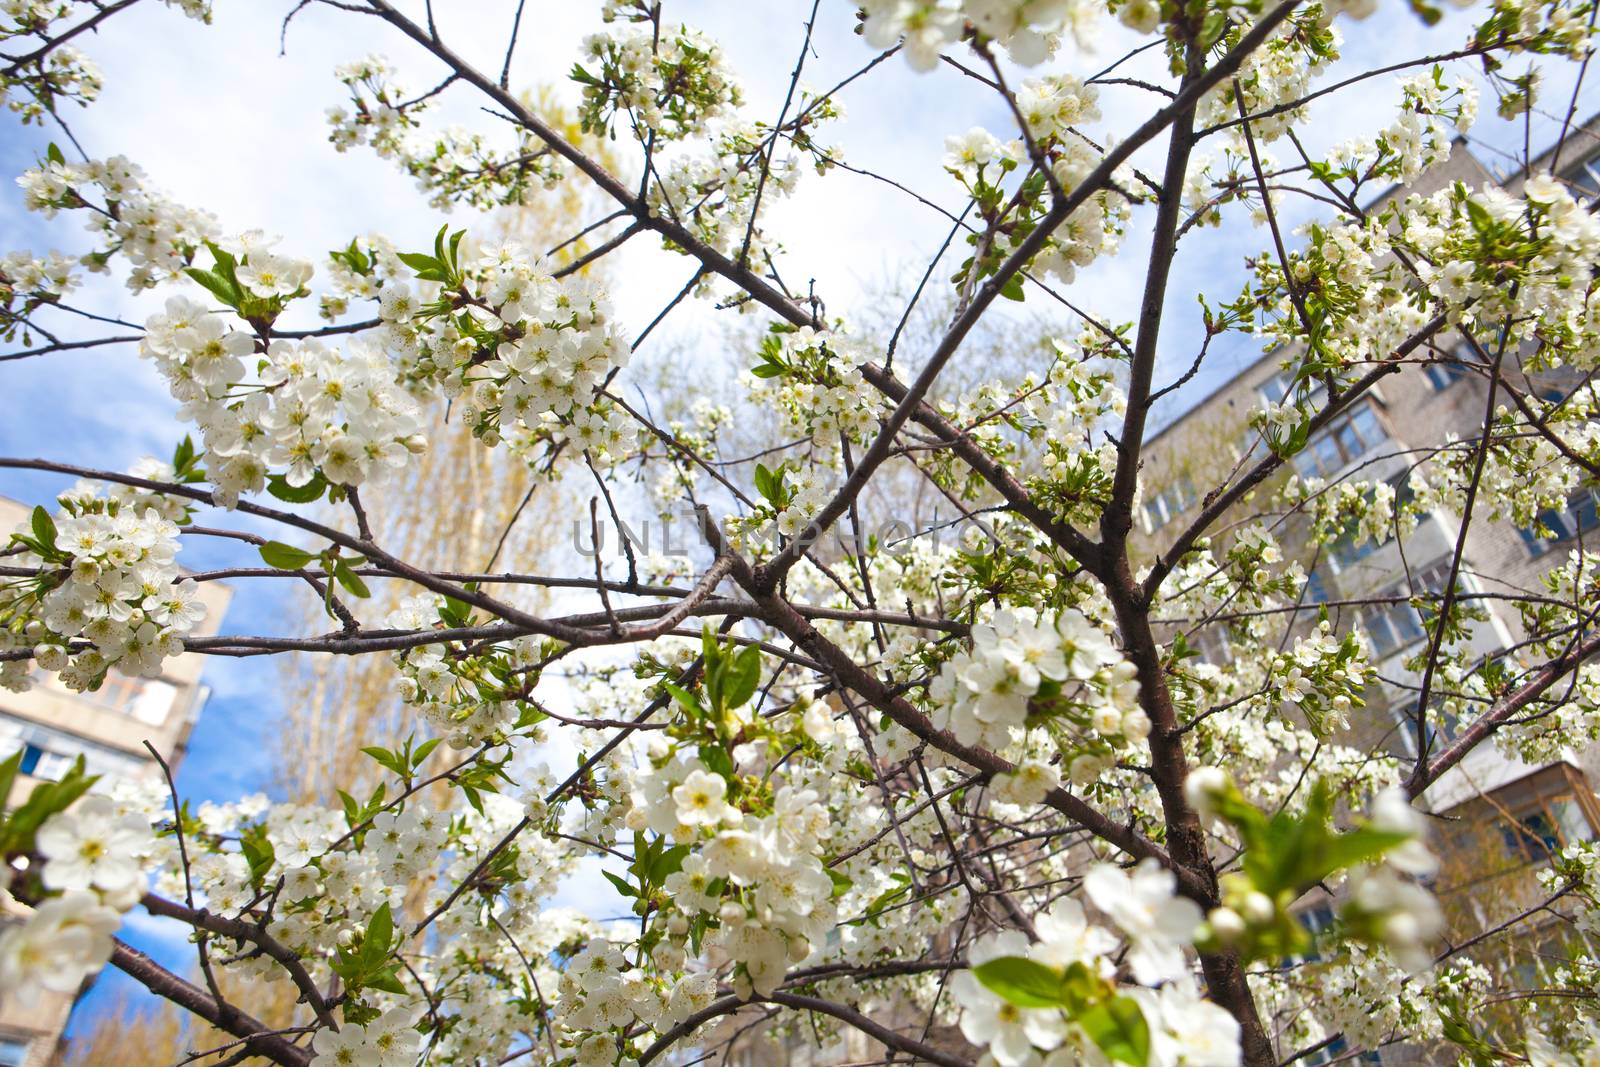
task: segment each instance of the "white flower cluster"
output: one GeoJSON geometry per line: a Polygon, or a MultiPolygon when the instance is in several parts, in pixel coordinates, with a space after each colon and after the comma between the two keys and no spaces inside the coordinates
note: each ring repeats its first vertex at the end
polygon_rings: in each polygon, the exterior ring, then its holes
{"type": "Polygon", "coordinates": [[[1430,946],[1444,928],[1444,918],[1434,895],[1412,879],[1432,877],[1438,870],[1438,860],[1427,846],[1427,823],[1399,787],[1382,791],[1373,801],[1370,824],[1377,830],[1408,835],[1409,840],[1383,854],[1383,863],[1353,868],[1340,914],[1351,924],[1376,923],[1376,936],[1406,971],[1414,975],[1426,971],[1434,964],[1430,946]]]}
{"type": "Polygon", "coordinates": [[[585,39],[582,54],[597,68],[592,72],[576,66],[573,77],[584,86],[583,122],[587,130],[609,130],[614,116],[624,112],[633,117],[639,139],[680,140],[706,132],[710,123],[740,105],[742,92],[728,68],[721,48],[713,38],[687,26],[657,30],[651,23],[630,21],[612,26],[585,39]]]}
{"type": "Polygon", "coordinates": [[[416,1030],[415,1026],[422,1013],[421,1008],[395,1007],[366,1024],[347,1022],[337,1031],[320,1030],[312,1042],[313,1057],[312,1064],[316,1067],[414,1067],[421,1049],[423,1035],[416,1030]]]}
{"type": "Polygon", "coordinates": [[[703,971],[689,973],[670,983],[652,982],[641,969],[631,966],[621,950],[605,938],[594,938],[578,953],[561,973],[555,1013],[573,1031],[566,1036],[567,1051],[573,1054],[575,1067],[613,1067],[617,1062],[617,1039],[609,1030],[629,1027],[639,1020],[654,1029],[667,1028],[710,1003],[716,994],[715,974],[703,971]]]}
{"type": "Polygon", "coordinates": [[[1480,992],[1491,985],[1489,973],[1472,962],[1456,966],[1421,983],[1402,969],[1383,951],[1353,946],[1348,956],[1328,967],[1318,979],[1314,1002],[1306,1004],[1328,1034],[1343,1033],[1348,1042],[1374,1048],[1400,1035],[1419,1042],[1439,1038],[1444,1033],[1439,1010],[1439,993],[1480,992]]]}
{"type": "MultiPolygon", "coordinates": [[[[61,894],[47,898],[20,919],[0,928],[0,988],[24,1005],[34,1005],[41,991],[72,995],[110,960],[113,949],[112,937],[121,923],[121,914],[137,904],[147,885],[146,869],[164,856],[147,817],[118,803],[111,796],[97,793],[83,798],[73,808],[50,815],[36,831],[34,849],[45,862],[39,874],[44,889],[61,894]]],[[[0,872],[0,902],[8,901],[4,879],[14,872],[6,866],[0,872]]]]}
{"type": "Polygon", "coordinates": [[[103,271],[113,253],[125,256],[132,265],[127,284],[131,290],[140,291],[176,277],[206,240],[217,234],[217,221],[207,213],[181,205],[144,185],[144,170],[119,155],[106,160],[72,164],[58,158],[47,161],[17,178],[27,208],[52,218],[58,210],[90,208],[86,227],[104,242],[102,249],[84,256],[81,262],[92,271],[103,271]],[[101,203],[93,205],[89,196],[97,193],[101,203]]]}
{"type": "MultiPolygon", "coordinates": [[[[1197,904],[1174,895],[1174,877],[1148,860],[1129,873],[1107,864],[1095,864],[1083,879],[1086,895],[1122,935],[1090,921],[1078,900],[1064,898],[1033,920],[1038,940],[1030,944],[1023,934],[1009,930],[980,938],[967,953],[973,967],[1004,958],[1023,958],[1059,972],[1074,968],[1086,972],[1084,983],[1099,983],[1106,998],[1127,995],[1142,1015],[1151,1035],[1149,1063],[1163,1067],[1232,1067],[1239,1059],[1239,1027],[1225,1010],[1203,999],[1185,961],[1184,949],[1192,943],[1202,915],[1197,904]],[[1136,985],[1118,983],[1114,960],[1122,946],[1136,985]]],[[[1088,1032],[1076,1024],[1070,1012],[1058,1008],[1020,1007],[984,985],[971,970],[958,973],[950,986],[962,1008],[960,1027],[969,1041],[987,1049],[988,1059],[1000,1067],[1064,1067],[1083,1062],[1099,1062],[1102,1056],[1088,1032]]]]}
{"type": "Polygon", "coordinates": [[[43,901],[18,924],[0,932],[0,986],[26,1007],[36,1003],[41,992],[72,996],[111,959],[114,947],[113,937],[121,922],[120,912],[104,904],[94,892],[75,890],[43,901]]]}
{"type": "MultiPolygon", "coordinates": [[[[706,149],[676,152],[657,168],[658,180],[650,185],[647,200],[653,213],[683,223],[706,245],[736,259],[743,250],[748,262],[759,265],[780,248],[768,240],[761,224],[751,225],[751,213],[757,209],[756,190],[761,189],[761,207],[766,209],[793,194],[807,165],[794,143],[804,138],[791,133],[780,137],[768,160],[768,140],[775,135],[766,125],[731,116],[718,123],[706,149]]],[[[802,99],[802,109],[808,123],[839,117],[841,111],[831,102],[806,110],[802,99]]],[[[807,143],[820,172],[838,157],[835,152],[807,143]]],[[[703,292],[711,284],[709,280],[699,286],[703,292]]]]}
{"type": "Polygon", "coordinates": [[[393,242],[381,234],[372,233],[353,239],[347,248],[330,254],[325,267],[326,282],[319,299],[319,314],[330,323],[349,312],[352,300],[376,301],[389,281],[408,277],[408,269],[399,258],[393,242]]]}
{"type": "Polygon", "coordinates": [[[1469,130],[1476,120],[1479,92],[1475,81],[1459,76],[1448,85],[1438,72],[1401,81],[1402,102],[1395,122],[1371,139],[1344,143],[1330,152],[1329,163],[1339,167],[1354,167],[1397,178],[1409,184],[1449,158],[1455,141],[1469,130]]]}
{"type": "MultiPolygon", "coordinates": [[[[262,490],[269,472],[280,470],[289,486],[306,487],[319,474],[332,484],[355,486],[404,466],[410,455],[425,449],[416,402],[398,383],[393,366],[373,347],[357,341],[347,353],[327,348],[320,341],[274,341],[267,349],[256,373],[247,372],[245,359],[257,350],[250,334],[229,327],[224,316],[184,297],[171,297],[163,312],[149,318],[140,352],[152,358],[182,405],[182,414],[199,424],[206,452],[213,457],[209,474],[218,502],[230,506],[242,493],[262,490]]],[[[247,284],[270,285],[270,279],[247,284]]]]}
{"type": "MultiPolygon", "coordinates": [[[[1338,59],[1343,37],[1335,27],[1318,25],[1322,8],[1314,4],[1284,22],[1259,49],[1249,55],[1234,78],[1226,79],[1203,97],[1197,111],[1197,121],[1207,126],[1238,121],[1240,110],[1240,97],[1251,116],[1250,135],[1258,144],[1270,144],[1281,137],[1304,116],[1301,108],[1287,108],[1274,114],[1262,114],[1304,98],[1310,91],[1313,80],[1338,59]]],[[[1238,153],[1249,151],[1241,126],[1230,129],[1229,138],[1238,153]]]]}
{"type": "Polygon", "coordinates": [[[1380,546],[1396,536],[1407,537],[1415,530],[1419,516],[1415,507],[1398,504],[1396,486],[1384,480],[1343,479],[1331,485],[1320,478],[1309,476],[1303,479],[1293,476],[1281,491],[1286,505],[1300,508],[1309,519],[1316,536],[1325,544],[1331,544],[1346,536],[1355,547],[1367,542],[1380,546]]]}
{"type": "Polygon", "coordinates": [[[354,112],[338,107],[329,108],[325,115],[332,130],[329,139],[338,151],[343,152],[354,146],[369,145],[380,158],[406,158],[410,153],[407,132],[417,125],[414,115],[428,106],[428,100],[408,103],[406,86],[395,77],[395,70],[385,56],[374,54],[363,59],[335,67],[334,75],[350,90],[354,112]]]}
{"type": "Polygon", "coordinates": [[[1341,639],[1334,634],[1331,622],[1322,619],[1310,634],[1296,638],[1293,648],[1272,658],[1268,670],[1267,699],[1269,707],[1288,708],[1304,716],[1314,733],[1323,738],[1348,727],[1350,710],[1362,704],[1361,694],[1376,674],[1367,660],[1364,640],[1354,631],[1341,639]]]}
{"type": "MultiPolygon", "coordinates": [[[[707,768],[694,753],[681,751],[656,756],[651,772],[638,776],[626,819],[629,827],[648,829],[692,846],[678,871],[668,876],[664,886],[677,915],[669,923],[669,942],[681,946],[690,924],[702,915],[715,915],[720,925],[710,942],[738,965],[734,988],[747,998],[752,990],[764,996],[775,990],[790,964],[804,961],[824,941],[835,920],[834,885],[818,856],[831,837],[831,817],[814,790],[787,785],[777,787],[769,813],[756,818],[728,801],[729,780],[707,768]]],[[[738,751],[736,763],[748,764],[755,754],[738,751]]],[[[752,783],[736,778],[738,789],[748,790],[752,783]]]]}
{"type": "Polygon", "coordinates": [[[1054,53],[1064,32],[1072,34],[1081,43],[1088,39],[1105,8],[1088,0],[870,0],[862,5],[867,15],[863,31],[867,42],[878,49],[901,44],[907,61],[915,71],[931,71],[938,63],[941,52],[961,39],[969,23],[981,34],[1003,45],[1012,60],[1024,66],[1038,66],[1054,53]]]}
{"type": "Polygon", "coordinates": [[[797,471],[781,467],[777,473],[784,480],[780,505],[759,507],[747,515],[727,515],[722,519],[722,529],[730,547],[756,557],[770,556],[778,550],[785,539],[805,538],[813,543],[820,535],[812,520],[838,491],[838,480],[833,474],[807,466],[797,471]]]}
{"type": "Polygon", "coordinates": [[[28,252],[14,251],[0,257],[0,294],[7,289],[19,294],[37,294],[51,298],[60,298],[77,287],[78,279],[75,272],[77,261],[54,250],[42,259],[28,252]]]}
{"type": "Polygon", "coordinates": [[[869,358],[866,349],[842,324],[825,333],[808,326],[769,333],[763,341],[762,354],[766,364],[783,372],[750,379],[750,398],[759,405],[776,409],[781,415],[784,438],[806,438],[818,449],[837,450],[842,440],[860,444],[870,441],[883,410],[857,368],[869,358]]]}
{"type": "MultiPolygon", "coordinates": [[[[1075,191],[1103,161],[1105,154],[1077,129],[1101,118],[1096,89],[1066,75],[1026,80],[1017,93],[1017,106],[1035,147],[1064,193],[1075,191]]],[[[1032,263],[1032,269],[1071,283],[1077,270],[1116,250],[1130,213],[1126,198],[1115,188],[1095,193],[1058,226],[1032,263]]],[[[946,139],[945,169],[961,182],[986,211],[997,211],[1002,201],[1014,199],[1001,188],[1005,177],[1029,159],[1024,141],[1019,138],[1003,141],[979,126],[946,139]]],[[[1018,191],[1006,217],[1035,219],[1046,211],[1049,204],[1037,192],[1029,193],[1018,191]]],[[[1132,186],[1125,168],[1119,168],[1114,185],[1123,190],[1132,186]]],[[[1022,235],[1012,235],[997,244],[997,253],[1022,241],[1022,235]]]]}
{"type": "Polygon", "coordinates": [[[1018,612],[998,611],[991,622],[973,626],[971,650],[959,652],[944,664],[930,689],[935,725],[952,732],[963,743],[1003,749],[1020,740],[1032,716],[1070,716],[1084,734],[1103,745],[1102,751],[1080,753],[1069,767],[1070,778],[1078,782],[1092,781],[1114,761],[1110,749],[1141,741],[1149,734],[1149,719],[1137,702],[1138,686],[1133,665],[1123,657],[1103,631],[1081,612],[1069,608],[1052,619],[1033,618],[1018,612]]]}
{"type": "MultiPolygon", "coordinates": [[[[43,532],[36,520],[18,531],[34,541],[15,561],[39,569],[36,576],[8,578],[0,583],[0,613],[7,647],[30,649],[40,667],[59,674],[63,683],[75,690],[97,690],[110,668],[134,676],[159,677],[164,661],[183,652],[183,640],[207,615],[194,582],[182,579],[177,564],[179,521],[188,513],[183,502],[125,488],[107,494],[82,484],[60,497],[62,509],[43,532]]],[[[19,692],[29,688],[28,661],[15,660],[0,664],[0,685],[19,692]]],[[[138,475],[159,478],[172,470],[150,462],[137,468],[138,475]]]]}
{"type": "MultiPolygon", "coordinates": [[[[1361,222],[1307,228],[1308,248],[1291,257],[1296,284],[1326,289],[1331,314],[1315,355],[1328,369],[1339,370],[1384,357],[1441,311],[1460,329],[1510,322],[1507,346],[1528,345],[1524,361],[1534,371],[1571,365],[1585,370],[1600,363],[1600,308],[1572,278],[1581,277],[1600,252],[1600,223],[1556,180],[1540,175],[1529,180],[1520,199],[1492,186],[1470,193],[1457,184],[1426,197],[1414,194],[1361,222]],[[1416,266],[1414,279],[1396,258],[1397,250],[1416,266]],[[1508,273],[1505,257],[1515,255],[1518,263],[1508,273]],[[1425,299],[1395,299],[1407,291],[1425,299]]],[[[1301,327],[1283,278],[1265,256],[1258,266],[1273,292],[1260,294],[1270,307],[1261,330],[1272,344],[1294,344],[1301,327]]],[[[1293,403],[1261,416],[1272,441],[1274,428],[1297,424],[1293,403]]],[[[1544,438],[1522,434],[1531,440],[1515,447],[1536,447],[1544,438]]],[[[1435,477],[1446,477],[1451,465],[1431,469],[1435,477]]]]}
{"type": "MultiPolygon", "coordinates": [[[[524,670],[541,659],[541,641],[534,638],[520,638],[494,645],[481,656],[463,657],[442,643],[396,651],[394,659],[401,675],[400,694],[404,702],[419,709],[430,723],[455,749],[468,749],[494,739],[518,719],[517,701],[486,696],[486,687],[478,685],[481,664],[493,656],[508,671],[524,670]]],[[[388,627],[411,630],[428,628],[439,623],[439,598],[424,594],[407,599],[385,619],[388,627]]]]}
{"type": "Polygon", "coordinates": [[[504,439],[514,451],[525,453],[554,434],[563,433],[603,465],[622,461],[634,447],[638,430],[626,411],[599,396],[607,380],[628,363],[630,348],[615,319],[606,292],[594,281],[577,275],[556,279],[550,266],[516,245],[504,245],[470,257],[462,264],[461,291],[427,302],[405,283],[392,284],[380,293],[380,315],[387,325],[388,344],[412,378],[431,379],[459,401],[461,412],[477,437],[492,445],[504,439]]]}
{"type": "Polygon", "coordinates": [[[520,126],[511,145],[496,149],[483,134],[452,125],[434,135],[422,133],[420,117],[431,109],[439,97],[427,92],[413,97],[385,57],[374,55],[337,67],[334,75],[348,88],[350,107],[330,107],[326,114],[330,130],[329,139],[339,153],[361,145],[369,146],[380,158],[391,159],[415,179],[419,188],[430,194],[431,205],[445,211],[457,200],[482,209],[525,203],[533,190],[553,187],[567,172],[561,157],[520,126]]]}
{"type": "Polygon", "coordinates": [[[104,85],[100,67],[84,53],[70,45],[60,45],[30,65],[21,68],[17,73],[0,77],[0,102],[19,117],[23,124],[43,124],[46,115],[53,114],[61,101],[72,100],[85,107],[98,98],[104,85]],[[20,87],[26,94],[16,92],[20,87]]]}

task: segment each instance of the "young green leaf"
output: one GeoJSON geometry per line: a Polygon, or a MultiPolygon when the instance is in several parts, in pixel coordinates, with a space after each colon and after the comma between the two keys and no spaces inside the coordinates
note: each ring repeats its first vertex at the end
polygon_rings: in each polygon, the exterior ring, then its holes
{"type": "Polygon", "coordinates": [[[270,475],[266,486],[269,494],[278,499],[290,503],[309,503],[320,499],[329,486],[321,472],[316,472],[308,483],[302,486],[291,486],[283,475],[270,475]]]}
{"type": "Polygon", "coordinates": [[[370,589],[358,574],[354,572],[347,560],[339,558],[334,565],[334,576],[338,583],[355,597],[362,598],[367,598],[371,596],[370,589]]]}
{"type": "Polygon", "coordinates": [[[1137,1002],[1130,997],[1120,996],[1096,1004],[1077,1014],[1075,1020],[1110,1060],[1142,1067],[1148,1064],[1150,1048],[1150,1034],[1148,1025],[1137,1002]]]}
{"type": "Polygon", "coordinates": [[[1026,1008],[1059,1008],[1067,1006],[1067,999],[1063,987],[1061,974],[1049,967],[1024,957],[1000,957],[983,963],[971,969],[974,976],[986,987],[1013,1005],[1026,1008]]]}
{"type": "Polygon", "coordinates": [[[270,541],[260,546],[259,550],[261,557],[268,565],[277,569],[293,570],[302,568],[316,558],[314,554],[281,542],[270,541]]]}

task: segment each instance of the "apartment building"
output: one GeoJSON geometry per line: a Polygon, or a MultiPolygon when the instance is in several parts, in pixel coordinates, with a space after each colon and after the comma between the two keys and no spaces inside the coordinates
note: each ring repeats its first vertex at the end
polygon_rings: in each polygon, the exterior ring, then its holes
{"type": "MultiPolygon", "coordinates": [[[[81,755],[90,774],[161,778],[162,771],[145,746],[146,741],[175,769],[182,759],[192,730],[205,703],[207,691],[201,680],[202,657],[186,654],[168,661],[160,679],[132,678],[111,672],[98,692],[76,694],[42,671],[32,689],[22,694],[0,691],[0,759],[22,750],[21,771],[9,801],[18,803],[41,781],[57,779],[81,755]]],[[[61,1062],[61,1036],[76,997],[45,994],[36,1004],[26,1008],[5,998],[0,989],[0,1067],[45,1067],[61,1062]]],[[[231,590],[218,582],[201,583],[201,597],[208,615],[196,632],[206,635],[216,634],[230,598],[231,590]]],[[[7,533],[26,523],[30,507],[0,497],[0,532],[7,533]]]]}
{"type": "MultiPolygon", "coordinates": [[[[1559,760],[1533,767],[1484,744],[1425,793],[1424,803],[1441,817],[1434,845],[1444,862],[1434,886],[1445,910],[1449,942],[1459,943],[1533,907],[1544,898],[1535,875],[1562,846],[1600,833],[1600,807],[1594,791],[1600,779],[1600,746],[1565,752],[1559,760]]],[[[1412,719],[1421,679],[1403,663],[1425,649],[1424,620],[1403,598],[1442,591],[1461,529],[1459,516],[1436,510],[1423,517],[1413,534],[1381,544],[1347,535],[1324,544],[1290,521],[1277,530],[1287,559],[1300,561],[1310,578],[1303,620],[1310,625],[1323,605],[1342,632],[1356,626],[1366,633],[1382,682],[1372,688],[1343,741],[1366,748],[1381,748],[1408,762],[1418,754],[1412,719]]],[[[1294,474],[1334,482],[1342,478],[1389,482],[1401,494],[1413,466],[1429,448],[1480,435],[1488,399],[1488,379],[1443,358],[1457,354],[1476,361],[1460,334],[1441,334],[1430,348],[1315,435],[1279,477],[1256,490],[1261,501],[1294,474]]],[[[1139,540],[1146,555],[1160,551],[1198,510],[1199,495],[1267,453],[1248,420],[1252,411],[1283,396],[1291,381],[1279,350],[1262,355],[1155,435],[1147,444],[1139,540]]],[[[1555,539],[1477,514],[1468,525],[1458,583],[1461,592],[1506,593],[1541,589],[1540,577],[1597,531],[1595,488],[1587,485],[1562,509],[1540,517],[1555,539]]],[[[1560,177],[1591,196],[1600,195],[1600,123],[1593,119],[1570,135],[1563,152],[1560,177]]],[[[1470,625],[1470,649],[1479,656],[1513,648],[1523,635],[1520,618],[1503,602],[1485,601],[1486,617],[1470,625]]],[[[1526,937],[1506,944],[1507,964],[1536,975],[1542,948],[1561,959],[1574,932],[1552,916],[1526,937]]],[[[1498,180],[1458,141],[1449,161],[1404,191],[1427,195],[1460,180],[1470,188],[1498,180]]],[[[1225,664],[1230,654],[1217,626],[1197,641],[1208,661],[1225,664]]],[[[1395,1046],[1369,1062],[1430,1062],[1424,1050],[1395,1046]]],[[[1541,380],[1518,383],[1541,391],[1577,383],[1541,380]]],[[[1336,1046],[1304,1062],[1312,1064],[1340,1057],[1336,1046]]],[[[1314,903],[1306,919],[1313,927],[1321,918],[1314,903]]],[[[1502,183],[1514,193],[1520,185],[1520,175],[1502,183]]],[[[1449,739],[1430,739],[1433,752],[1449,739]]]]}

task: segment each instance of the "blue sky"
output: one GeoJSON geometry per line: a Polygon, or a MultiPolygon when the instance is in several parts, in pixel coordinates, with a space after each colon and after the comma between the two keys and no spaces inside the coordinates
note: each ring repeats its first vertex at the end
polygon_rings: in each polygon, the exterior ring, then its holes
{"type": "MultiPolygon", "coordinates": [[[[292,3],[217,0],[216,25],[204,28],[153,2],[119,15],[84,46],[106,71],[104,98],[70,120],[90,155],[127,154],[146,168],[151,182],[218,215],[225,230],[259,227],[285,236],[283,250],[316,260],[354,235],[376,229],[420,248],[447,217],[427,206],[405,177],[365,152],[339,156],[327,142],[322,111],[343,101],[332,67],[371,51],[388,52],[422,89],[438,75],[434,63],[377,22],[319,8],[306,9],[288,33],[286,56],[278,55],[279,21],[292,3]]],[[[72,353],[0,366],[0,452],[118,470],[148,454],[166,456],[184,433],[162,383],[130,347],[72,353]]],[[[832,313],[848,313],[909,264],[916,271],[944,238],[945,226],[933,213],[867,179],[839,172],[823,180],[807,178],[796,197],[775,207],[770,226],[785,242],[784,272],[789,279],[814,278],[832,313]]],[[[957,188],[939,169],[945,136],[980,124],[1000,133],[1010,126],[1002,105],[950,70],[918,77],[897,60],[883,65],[843,94],[848,116],[835,137],[849,163],[891,174],[946,207],[960,210],[957,188]]],[[[212,661],[205,678],[214,691],[179,776],[180,791],[194,801],[231,798],[263,787],[278,704],[279,666],[265,658],[212,661]]],[[[672,3],[668,14],[705,28],[723,42],[756,114],[776,114],[810,4],[672,3]]],[[[1177,311],[1163,337],[1163,379],[1187,364],[1194,336],[1196,291],[1225,299],[1237,292],[1241,257],[1265,245],[1266,233],[1244,229],[1231,244],[1192,241],[1181,249],[1171,290],[1177,311]]],[[[1366,23],[1341,23],[1351,61],[1373,65],[1458,45],[1474,13],[1450,13],[1442,26],[1426,33],[1401,4],[1391,3],[1366,23]]],[[[536,4],[512,78],[513,87],[560,82],[600,5],[536,4]]],[[[635,241],[618,258],[615,293],[624,320],[642,326],[681,284],[689,269],[681,258],[635,241]]],[[[439,6],[445,38],[468,58],[497,69],[510,0],[455,0],[439,6]]],[[[1142,279],[1136,270],[1147,218],[1139,216],[1127,237],[1128,256],[1083,272],[1071,295],[1104,314],[1131,319],[1142,279]]],[[[846,0],[824,0],[806,81],[831,86],[873,54],[853,33],[854,12],[846,0]]],[[[85,250],[79,219],[41,220],[22,211],[18,191],[0,185],[0,248],[85,250]]],[[[1379,79],[1318,107],[1307,133],[1314,147],[1348,137],[1351,123],[1392,107],[1399,93],[1379,79]]],[[[229,633],[276,633],[300,615],[284,602],[285,582],[239,588],[223,626],[229,633]]],[[[130,297],[115,280],[93,278],[74,302],[137,321],[159,300],[130,297]]],[[[0,171],[20,174],[42,152],[51,132],[11,125],[0,139],[0,171]]],[[[130,923],[129,938],[182,970],[193,950],[147,919],[130,923]]],[[[68,480],[0,470],[0,493],[31,503],[48,501],[68,480]]],[[[203,538],[187,546],[180,560],[193,569],[254,561],[244,547],[203,538]]],[[[1487,97],[1476,148],[1486,158],[1520,143],[1520,128],[1497,122],[1487,97]]],[[[1256,358],[1256,347],[1246,341],[1219,350],[1191,398],[1256,358]]],[[[1132,38],[1112,24],[1097,54],[1063,53],[1063,67],[1084,75],[1106,64],[1132,38]]],[[[1105,130],[1115,131],[1149,105],[1135,90],[1107,89],[1105,130]]],[[[493,131],[496,123],[462,93],[441,109],[448,118],[493,131]]],[[[676,317],[662,336],[694,336],[709,323],[709,309],[698,306],[676,317]]],[[[1545,100],[1553,111],[1565,110],[1573,68],[1556,65],[1545,100]]],[[[89,1013],[104,1004],[116,980],[106,977],[84,1005],[89,1013]]],[[[1535,146],[1551,137],[1552,120],[1535,122],[1535,146]]],[[[1600,95],[1585,93],[1580,116],[1600,105],[1600,95]]]]}

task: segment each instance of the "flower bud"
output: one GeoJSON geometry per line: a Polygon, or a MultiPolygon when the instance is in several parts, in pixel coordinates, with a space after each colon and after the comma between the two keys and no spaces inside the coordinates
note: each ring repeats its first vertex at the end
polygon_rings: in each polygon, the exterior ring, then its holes
{"type": "Polygon", "coordinates": [[[1243,918],[1233,909],[1226,907],[1220,907],[1211,911],[1208,920],[1213,935],[1218,942],[1226,946],[1237,942],[1243,935],[1247,928],[1243,918]]]}
{"type": "Polygon", "coordinates": [[[1276,914],[1276,908],[1271,898],[1264,893],[1257,891],[1253,891],[1246,896],[1242,902],[1243,916],[1250,923],[1256,925],[1263,925],[1271,922],[1276,914]]]}
{"type": "Polygon", "coordinates": [[[1218,767],[1199,767],[1190,772],[1185,783],[1185,795],[1188,803],[1202,815],[1211,816],[1216,815],[1216,801],[1231,790],[1232,782],[1228,775],[1218,767]]]}

